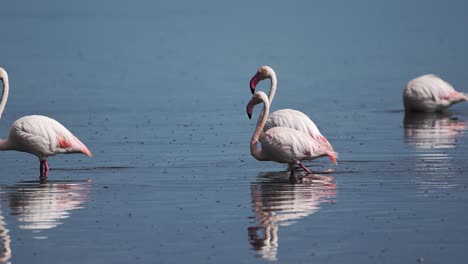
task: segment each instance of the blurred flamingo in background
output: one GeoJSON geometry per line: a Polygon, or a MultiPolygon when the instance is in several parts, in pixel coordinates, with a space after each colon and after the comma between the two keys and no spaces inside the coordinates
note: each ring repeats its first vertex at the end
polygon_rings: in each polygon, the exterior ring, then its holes
{"type": "MultiPolygon", "coordinates": [[[[0,150],[13,150],[31,153],[37,156],[40,161],[40,180],[47,179],[48,175],[49,167],[46,160],[49,156],[53,156],[59,154],[82,153],[92,157],[91,153],[85,145],[60,123],[55,120],[48,117],[37,115],[33,115],[20,118],[13,123],[8,138],[4,140],[0,138],[0,150]]],[[[9,82],[7,72],[2,68],[0,68],[0,79],[3,80],[3,94],[0,101],[0,119],[4,109],[8,98],[9,90],[9,82]]]]}
{"type": "Polygon", "coordinates": [[[427,74],[414,79],[409,82],[403,92],[403,98],[404,106],[406,111],[411,111],[432,112],[441,111],[459,102],[468,101],[468,96],[455,90],[452,85],[433,74],[427,74]]]}
{"type": "MultiPolygon", "coordinates": [[[[304,132],[319,142],[333,149],[329,142],[321,133],[313,121],[305,114],[299,111],[291,109],[282,109],[272,112],[265,125],[264,131],[266,131],[273,127],[287,127],[304,132]]],[[[250,81],[250,87],[252,94],[254,94],[257,84],[264,79],[270,79],[271,83],[268,99],[271,105],[275,94],[277,83],[277,79],[275,71],[270,66],[261,66],[250,81]]]]}
{"type": "Polygon", "coordinates": [[[290,171],[293,172],[293,166],[298,165],[309,173],[313,172],[300,162],[306,160],[312,160],[324,156],[328,156],[333,163],[337,165],[336,158],[337,154],[330,146],[320,143],[316,140],[305,133],[288,127],[274,127],[263,132],[266,123],[269,115],[270,102],[267,96],[264,92],[256,92],[248,104],[246,110],[250,119],[253,112],[254,106],[263,102],[264,106],[262,113],[259,118],[256,128],[251,140],[251,155],[256,159],[260,161],[273,161],[281,163],[288,163],[290,171]],[[258,146],[258,141],[261,141],[261,150],[258,146]]]}

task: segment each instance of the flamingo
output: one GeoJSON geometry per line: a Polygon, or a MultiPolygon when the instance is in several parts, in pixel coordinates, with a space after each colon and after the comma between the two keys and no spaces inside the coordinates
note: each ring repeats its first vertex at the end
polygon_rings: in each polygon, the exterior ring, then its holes
{"type": "Polygon", "coordinates": [[[403,93],[403,99],[405,111],[410,112],[410,111],[431,112],[441,111],[456,103],[464,101],[468,101],[468,97],[466,94],[456,91],[451,84],[432,74],[428,74],[416,78],[408,82],[408,83],[403,93]]]}
{"type": "Polygon", "coordinates": [[[296,164],[310,174],[312,171],[300,162],[306,160],[312,160],[324,156],[328,156],[335,165],[337,164],[336,158],[337,154],[331,147],[319,142],[305,133],[288,127],[274,127],[264,131],[265,125],[268,119],[270,104],[268,97],[264,92],[259,91],[254,93],[246,108],[248,117],[251,119],[254,106],[263,102],[264,104],[263,110],[260,116],[254,133],[251,140],[250,150],[253,157],[260,161],[274,161],[280,163],[287,163],[290,171],[293,172],[293,168],[296,164]],[[258,140],[261,144],[261,150],[258,146],[258,140]]]}
{"type": "MultiPolygon", "coordinates": [[[[311,137],[332,149],[333,149],[328,140],[323,136],[314,122],[304,113],[293,109],[281,109],[272,113],[266,123],[264,129],[266,131],[274,127],[289,127],[303,132],[310,135],[311,137]]],[[[275,95],[277,83],[277,79],[275,71],[270,66],[261,66],[250,81],[250,88],[252,93],[254,95],[257,84],[261,81],[268,78],[271,82],[271,84],[268,98],[271,105],[275,95]]]]}
{"type": "MultiPolygon", "coordinates": [[[[49,167],[47,161],[47,157],[59,154],[82,153],[92,157],[92,154],[86,146],[59,122],[46,116],[34,115],[20,117],[13,123],[7,139],[0,139],[0,151],[13,150],[30,153],[37,156],[40,162],[40,179],[44,180],[48,178],[49,167]]],[[[3,80],[3,94],[0,101],[0,119],[2,115],[8,98],[9,90],[9,82],[7,73],[4,69],[0,67],[0,79],[3,80]]]]}

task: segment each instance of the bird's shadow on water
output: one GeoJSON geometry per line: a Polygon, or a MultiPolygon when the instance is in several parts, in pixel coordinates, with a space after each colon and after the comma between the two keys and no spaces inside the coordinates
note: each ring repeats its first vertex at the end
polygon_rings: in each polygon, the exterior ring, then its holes
{"type": "Polygon", "coordinates": [[[387,109],[385,110],[376,110],[373,112],[378,113],[385,113],[400,114],[405,112],[405,110],[403,109],[387,109]]]}
{"type": "Polygon", "coordinates": [[[269,260],[276,260],[279,243],[279,235],[278,231],[279,227],[286,227],[294,224],[303,218],[311,215],[320,210],[322,203],[334,201],[336,194],[336,185],[332,176],[323,174],[311,174],[299,177],[291,176],[289,172],[282,171],[280,172],[265,172],[259,173],[255,181],[250,184],[252,209],[254,214],[251,218],[252,224],[248,229],[248,240],[257,257],[269,260]]]}
{"type": "Polygon", "coordinates": [[[102,166],[98,167],[92,167],[74,168],[64,168],[58,167],[54,168],[50,168],[51,171],[86,171],[105,170],[113,170],[130,169],[137,168],[134,166],[102,166]]]}

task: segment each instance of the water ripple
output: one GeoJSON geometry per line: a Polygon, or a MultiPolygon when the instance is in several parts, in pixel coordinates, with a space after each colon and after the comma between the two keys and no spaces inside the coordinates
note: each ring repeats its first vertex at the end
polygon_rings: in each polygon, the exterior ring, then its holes
{"type": "Polygon", "coordinates": [[[248,232],[249,242],[256,252],[257,257],[263,258],[269,260],[277,260],[278,242],[279,238],[278,231],[279,227],[286,227],[294,224],[301,219],[311,215],[319,211],[321,207],[321,203],[333,200],[336,196],[336,188],[333,177],[317,174],[308,176],[300,179],[290,178],[288,172],[273,172],[269,173],[260,173],[255,182],[251,183],[251,192],[252,210],[254,214],[255,224],[248,228],[248,232]]]}

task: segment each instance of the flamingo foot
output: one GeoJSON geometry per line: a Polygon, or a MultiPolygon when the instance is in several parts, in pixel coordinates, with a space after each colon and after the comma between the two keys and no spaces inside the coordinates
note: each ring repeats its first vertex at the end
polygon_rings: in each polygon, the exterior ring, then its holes
{"type": "Polygon", "coordinates": [[[297,165],[298,165],[308,173],[311,174],[313,174],[313,172],[299,161],[297,161],[297,165]]]}

